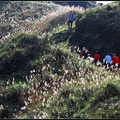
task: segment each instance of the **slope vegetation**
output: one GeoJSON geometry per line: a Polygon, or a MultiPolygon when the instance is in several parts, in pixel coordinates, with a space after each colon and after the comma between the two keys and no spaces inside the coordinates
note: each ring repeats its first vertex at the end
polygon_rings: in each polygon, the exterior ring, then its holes
{"type": "MultiPolygon", "coordinates": [[[[119,112],[120,108],[120,83],[119,74],[109,72],[90,63],[86,60],[79,57],[77,53],[78,47],[79,46],[76,35],[77,30],[80,31],[80,35],[85,33],[78,29],[78,25],[81,25],[81,21],[76,21],[76,23],[72,29],[68,30],[66,22],[60,24],[64,25],[60,29],[58,25],[61,19],[63,20],[66,21],[63,18],[67,17],[67,13],[72,9],[68,9],[64,14],[60,15],[61,18],[52,17],[52,18],[47,24],[44,35],[41,35],[40,33],[36,23],[31,27],[33,31],[29,32],[20,32],[9,39],[5,43],[0,45],[0,89],[0,118],[20,118],[25,119],[30,118],[34,119],[49,118],[53,118],[57,119],[62,118],[79,118],[84,119],[93,118],[119,118],[120,114],[119,112]],[[51,30],[50,23],[55,23],[54,29],[51,30]],[[33,29],[35,24],[36,28],[37,29],[33,29]]],[[[94,14],[94,13],[87,11],[82,14],[88,16],[94,14]]],[[[77,15],[80,11],[74,11],[77,18],[80,18],[77,15]]],[[[41,21],[38,21],[39,25],[41,24],[41,21]]],[[[85,17],[81,17],[82,20],[85,17]]]]}

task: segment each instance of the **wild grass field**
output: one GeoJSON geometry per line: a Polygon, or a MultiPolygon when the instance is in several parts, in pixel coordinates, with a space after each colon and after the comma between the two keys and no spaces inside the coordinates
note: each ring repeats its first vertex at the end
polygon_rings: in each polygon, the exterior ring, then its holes
{"type": "Polygon", "coordinates": [[[74,11],[75,16],[77,17],[78,13],[86,15],[85,11],[81,11],[73,7],[65,6],[66,7],[61,7],[54,12],[52,12],[31,23],[31,21],[23,22],[23,24],[19,26],[12,30],[9,37],[1,40],[0,51],[0,114],[0,118],[31,119],[66,119],[71,118],[88,119],[119,118],[120,114],[119,112],[120,108],[119,94],[120,92],[120,81],[119,74],[105,70],[103,67],[99,67],[80,57],[78,53],[77,54],[78,46],[76,45],[70,45],[70,38],[75,35],[76,29],[76,20],[74,23],[74,27],[70,30],[68,30],[67,23],[67,16],[70,10],[74,11]]]}

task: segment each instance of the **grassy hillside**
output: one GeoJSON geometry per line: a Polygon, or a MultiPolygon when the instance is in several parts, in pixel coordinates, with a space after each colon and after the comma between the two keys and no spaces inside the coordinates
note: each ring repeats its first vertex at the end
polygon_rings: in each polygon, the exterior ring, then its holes
{"type": "MultiPolygon", "coordinates": [[[[55,12],[60,6],[61,5],[56,5],[52,3],[49,3],[45,1],[38,1],[40,2],[34,1],[10,1],[2,2],[1,0],[0,5],[0,23],[0,42],[4,42],[7,41],[8,38],[22,32],[27,32],[32,31],[32,27],[34,23],[36,23],[44,16],[51,13],[51,12],[55,12]]],[[[42,31],[41,29],[40,33],[42,31]]],[[[43,26],[38,26],[41,27],[43,26]]]]}
{"type": "MultiPolygon", "coordinates": [[[[44,118],[48,119],[53,118],[57,119],[62,118],[64,119],[67,118],[95,119],[96,118],[100,119],[105,118],[109,119],[112,118],[119,118],[120,114],[119,112],[120,108],[120,98],[119,94],[120,94],[119,74],[113,72],[107,71],[103,67],[98,67],[84,59],[80,58],[77,52],[79,45],[84,45],[88,47],[87,44],[79,44],[78,40],[81,34],[83,35],[85,31],[84,30],[84,25],[81,32],[81,26],[78,30],[78,25],[82,26],[81,21],[85,25],[84,22],[86,23],[90,21],[89,16],[92,16],[92,19],[97,19],[94,12],[102,8],[91,9],[88,11],[81,11],[67,7],[62,7],[62,13],[60,9],[59,9],[46,16],[33,23],[30,27],[25,24],[20,26],[26,30],[15,33],[14,31],[10,34],[11,36],[4,42],[0,44],[0,118],[4,118],[29,119],[39,119],[44,118]],[[66,18],[68,14],[71,9],[73,10],[76,17],[77,16],[76,25],[74,21],[74,27],[70,30],[68,30],[67,25],[66,18]],[[79,29],[79,35],[77,32],[79,29]],[[82,16],[81,18],[79,14],[82,16]],[[76,38],[76,34],[78,35],[76,38]]],[[[107,23],[107,18],[103,20],[107,23]]],[[[94,30],[99,29],[94,26],[94,30]]],[[[92,36],[96,35],[94,31],[92,36]]],[[[101,13],[97,12],[96,16],[101,13]]],[[[81,38],[81,42],[82,41],[86,40],[81,38]]]]}
{"type": "MultiPolygon", "coordinates": [[[[99,68],[93,65],[88,63],[83,59],[79,58],[79,57],[75,50],[75,47],[71,48],[70,47],[67,39],[59,43],[53,43],[55,42],[57,34],[59,38],[66,34],[66,29],[64,29],[51,35],[43,38],[38,38],[33,35],[22,34],[10,40],[15,44],[14,41],[18,42],[17,43],[10,55],[9,59],[5,59],[11,62],[11,57],[15,61],[10,64],[11,66],[16,65],[16,71],[10,67],[11,69],[14,73],[10,75],[6,74],[6,77],[1,77],[1,101],[3,108],[1,114],[1,118],[62,118],[115,118],[119,117],[119,76],[114,73],[111,73],[101,68],[99,68]],[[18,57],[14,56],[18,53],[18,57]],[[29,39],[29,44],[27,43],[29,39]]],[[[11,46],[11,44],[9,43],[4,46],[11,46]]],[[[10,47],[3,47],[4,49],[10,47]]],[[[72,35],[74,32],[71,31],[72,35]]],[[[68,39],[70,34],[68,34],[68,39]]],[[[7,70],[7,66],[5,69],[7,70]]]]}

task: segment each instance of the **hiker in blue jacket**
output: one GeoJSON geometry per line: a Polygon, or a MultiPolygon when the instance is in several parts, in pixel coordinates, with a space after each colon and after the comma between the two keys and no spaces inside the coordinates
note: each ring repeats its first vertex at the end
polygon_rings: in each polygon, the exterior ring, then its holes
{"type": "Polygon", "coordinates": [[[104,59],[105,65],[105,67],[106,69],[108,65],[109,70],[112,62],[112,57],[108,54],[107,54],[104,59]]]}
{"type": "Polygon", "coordinates": [[[74,20],[74,15],[71,10],[68,17],[68,28],[70,28],[71,27],[72,29],[72,25],[74,20]]]}

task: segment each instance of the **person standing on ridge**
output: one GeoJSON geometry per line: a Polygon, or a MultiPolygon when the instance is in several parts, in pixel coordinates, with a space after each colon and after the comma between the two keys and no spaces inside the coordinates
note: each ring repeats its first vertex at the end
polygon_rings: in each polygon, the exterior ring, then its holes
{"type": "Polygon", "coordinates": [[[72,25],[74,20],[74,15],[72,11],[71,10],[68,16],[68,28],[70,28],[71,27],[72,29],[72,25]]]}

